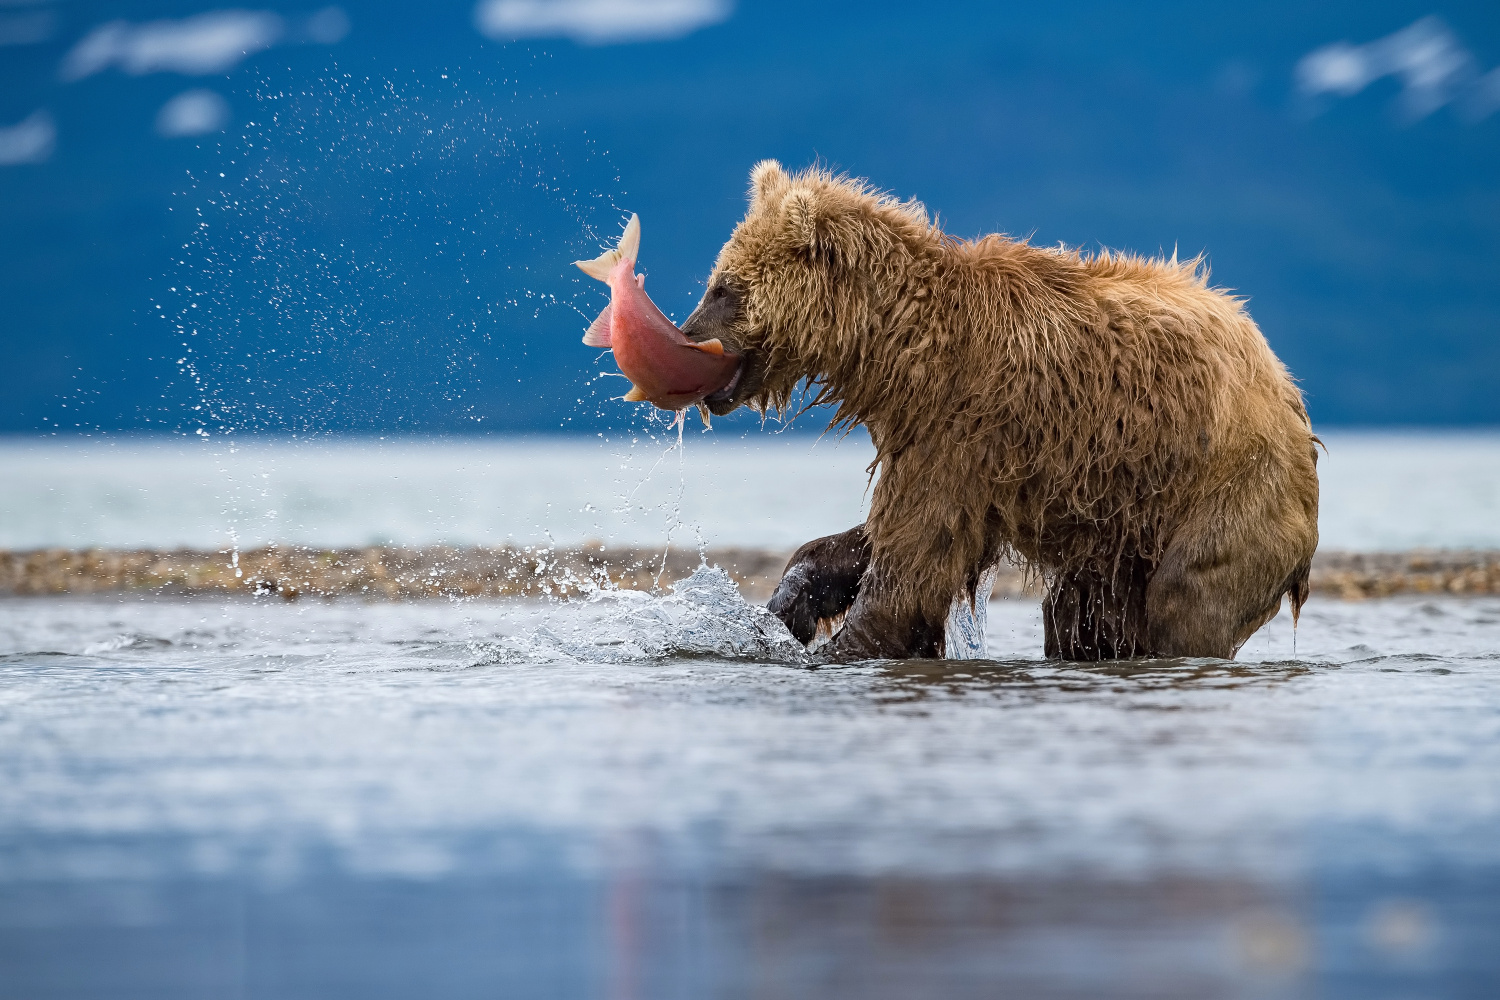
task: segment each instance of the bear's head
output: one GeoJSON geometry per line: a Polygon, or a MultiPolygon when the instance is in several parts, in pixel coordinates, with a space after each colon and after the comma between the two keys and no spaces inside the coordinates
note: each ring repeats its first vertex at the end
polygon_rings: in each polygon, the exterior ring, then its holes
{"type": "Polygon", "coordinates": [[[756,164],[751,174],[749,209],[718,256],[702,300],[681,329],[694,342],[715,338],[745,359],[731,384],[704,400],[711,411],[721,416],[744,404],[763,410],[787,406],[800,380],[829,378],[847,357],[863,353],[862,339],[882,334],[882,321],[923,266],[931,263],[943,239],[919,202],[901,202],[871,189],[867,184],[814,167],[791,175],[772,159],[756,164]]]}

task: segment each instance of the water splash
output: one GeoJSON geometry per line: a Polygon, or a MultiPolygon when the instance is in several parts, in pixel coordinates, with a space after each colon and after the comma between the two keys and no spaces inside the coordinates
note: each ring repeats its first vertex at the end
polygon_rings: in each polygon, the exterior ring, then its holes
{"type": "Polygon", "coordinates": [[[669,596],[629,590],[597,590],[587,600],[558,604],[542,623],[521,636],[509,637],[486,650],[483,664],[568,660],[586,663],[621,663],[683,657],[703,657],[799,664],[809,662],[809,654],[778,619],[764,608],[746,602],[735,583],[722,568],[704,565],[674,585],[669,596]]]}
{"type": "Polygon", "coordinates": [[[615,170],[587,136],[547,127],[549,95],[496,68],[447,68],[441,73],[365,72],[334,65],[311,78],[275,68],[258,73],[240,99],[254,109],[253,120],[222,137],[209,164],[188,173],[173,208],[186,226],[152,310],[176,335],[176,376],[164,403],[182,430],[323,434],[330,431],[472,429],[521,411],[535,427],[538,407],[550,406],[565,427],[584,401],[572,376],[539,362],[555,344],[576,339],[576,301],[585,292],[577,279],[535,262],[567,259],[594,238],[601,219],[614,217],[615,170]]]}
{"type": "Polygon", "coordinates": [[[945,637],[945,658],[962,660],[987,658],[986,633],[989,598],[1001,567],[997,564],[988,569],[981,575],[976,591],[977,598],[972,602],[962,597],[953,602],[948,615],[945,637]]]}

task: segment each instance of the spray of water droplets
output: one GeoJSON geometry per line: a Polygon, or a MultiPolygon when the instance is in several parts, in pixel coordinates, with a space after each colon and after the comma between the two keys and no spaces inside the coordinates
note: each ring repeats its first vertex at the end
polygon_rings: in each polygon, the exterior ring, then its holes
{"type": "Polygon", "coordinates": [[[189,176],[174,209],[194,217],[197,228],[175,256],[160,314],[181,338],[177,383],[190,415],[183,429],[208,434],[260,431],[312,434],[333,430],[477,430],[496,419],[542,427],[565,424],[591,380],[584,369],[553,371],[535,361],[579,323],[582,286],[564,263],[589,249],[617,215],[612,196],[589,189],[618,186],[614,171],[586,139],[548,134],[539,123],[543,98],[527,95],[512,79],[453,71],[382,78],[333,71],[313,80],[262,78],[255,91],[256,118],[238,135],[223,139],[215,169],[189,176]]]}
{"type": "Polygon", "coordinates": [[[779,620],[764,608],[747,603],[727,573],[718,567],[701,566],[664,596],[635,591],[597,589],[586,601],[553,609],[542,623],[524,633],[483,649],[482,663],[530,662],[560,660],[590,663],[618,663],[682,657],[703,657],[796,663],[808,663],[808,653],[779,620]]]}
{"type": "MultiPolygon", "coordinates": [[[[269,71],[253,84],[254,121],[221,141],[213,169],[189,174],[172,210],[190,215],[196,228],[175,254],[154,312],[179,338],[173,383],[184,430],[205,442],[225,478],[225,524],[233,560],[241,526],[269,516],[265,485],[274,470],[235,459],[235,435],[268,433],[302,439],[334,432],[481,432],[491,424],[565,430],[581,409],[610,395],[586,364],[557,365],[559,345],[574,346],[593,293],[567,263],[591,252],[616,227],[619,174],[586,136],[559,133],[546,112],[547,95],[527,91],[524,67],[508,75],[450,67],[444,72],[378,75],[332,70],[309,80],[269,71]]],[[[660,433],[638,412],[621,410],[635,440],[660,433]]]]}

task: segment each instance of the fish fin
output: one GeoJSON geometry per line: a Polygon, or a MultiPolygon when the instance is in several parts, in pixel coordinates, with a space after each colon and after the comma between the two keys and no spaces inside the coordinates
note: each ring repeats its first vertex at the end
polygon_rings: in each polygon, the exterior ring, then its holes
{"type": "Polygon", "coordinates": [[[686,346],[703,352],[709,354],[720,356],[724,356],[726,352],[722,343],[718,338],[715,338],[700,342],[690,342],[686,346]]]}
{"type": "Polygon", "coordinates": [[[699,414],[704,426],[705,431],[711,429],[711,412],[705,403],[700,402],[696,405],[699,414]]]}
{"type": "Polygon", "coordinates": [[[647,396],[639,387],[633,386],[631,390],[621,399],[632,402],[647,401],[647,396]]]}
{"type": "Polygon", "coordinates": [[[601,312],[587,329],[582,342],[587,346],[599,348],[612,348],[611,325],[611,317],[612,305],[606,305],[601,312]]]}
{"type": "Polygon", "coordinates": [[[636,277],[637,284],[639,288],[644,289],[645,278],[645,274],[637,274],[636,277]]]}
{"type": "Polygon", "coordinates": [[[575,265],[591,277],[607,282],[610,272],[621,259],[629,257],[633,263],[638,257],[640,237],[640,226],[638,216],[633,214],[616,248],[605,252],[595,259],[587,261],[574,261],[575,265]]]}
{"type": "Polygon", "coordinates": [[[609,250],[593,260],[585,261],[574,261],[575,265],[591,277],[601,281],[607,282],[611,271],[620,258],[619,250],[609,250]]]}
{"type": "Polygon", "coordinates": [[[633,213],[617,246],[617,252],[621,258],[628,258],[633,261],[638,261],[640,238],[640,224],[638,216],[633,213]]]}

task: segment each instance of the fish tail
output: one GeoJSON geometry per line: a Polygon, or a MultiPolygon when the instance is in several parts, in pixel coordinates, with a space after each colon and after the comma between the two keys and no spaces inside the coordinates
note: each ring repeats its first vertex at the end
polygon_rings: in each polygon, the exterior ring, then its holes
{"type": "Polygon", "coordinates": [[[638,215],[633,213],[626,226],[618,245],[617,250],[621,258],[627,258],[634,262],[638,260],[640,240],[640,225],[638,215]]]}
{"type": "Polygon", "coordinates": [[[633,263],[638,259],[640,238],[640,226],[638,215],[633,213],[615,249],[609,250],[592,260],[573,262],[582,270],[591,277],[607,282],[611,271],[620,260],[629,258],[633,263]]]}

